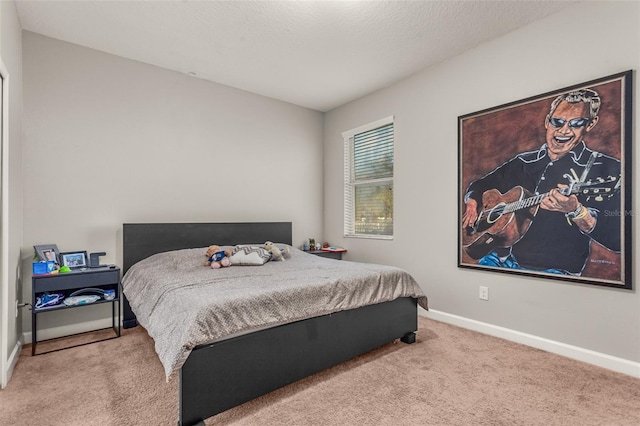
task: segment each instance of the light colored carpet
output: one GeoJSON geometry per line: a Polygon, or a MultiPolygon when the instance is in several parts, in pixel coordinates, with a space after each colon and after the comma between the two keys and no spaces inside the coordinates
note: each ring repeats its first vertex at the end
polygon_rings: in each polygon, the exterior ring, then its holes
{"type": "MultiPolygon", "coordinates": [[[[531,348],[420,317],[417,343],[410,345],[394,343],[278,390],[207,420],[207,425],[598,425],[640,426],[640,379],[634,378],[531,348]]],[[[32,357],[29,345],[24,348],[8,387],[0,393],[0,425],[175,425],[177,420],[177,378],[166,384],[161,365],[153,349],[153,342],[141,327],[123,331],[121,338],[32,357]]],[[[52,348],[54,344],[68,344],[78,336],[57,342],[38,344],[38,352],[52,348]]]]}

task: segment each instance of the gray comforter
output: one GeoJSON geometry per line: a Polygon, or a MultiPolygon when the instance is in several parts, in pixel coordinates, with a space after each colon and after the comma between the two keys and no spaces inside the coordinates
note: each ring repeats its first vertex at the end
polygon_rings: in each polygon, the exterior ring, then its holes
{"type": "Polygon", "coordinates": [[[261,266],[233,266],[221,269],[213,269],[203,266],[206,248],[195,248],[156,254],[132,266],[123,278],[122,285],[125,294],[138,321],[155,341],[155,348],[165,369],[167,379],[180,368],[194,347],[230,336],[275,326],[295,321],[404,297],[414,297],[422,307],[427,308],[427,299],[411,275],[401,269],[380,265],[332,260],[308,254],[292,247],[290,258],[283,262],[268,262],[261,266]]]}

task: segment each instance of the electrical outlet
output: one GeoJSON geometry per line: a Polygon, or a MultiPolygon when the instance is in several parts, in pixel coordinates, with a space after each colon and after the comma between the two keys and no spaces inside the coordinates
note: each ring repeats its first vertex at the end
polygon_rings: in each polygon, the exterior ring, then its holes
{"type": "Polygon", "coordinates": [[[479,289],[479,297],[481,300],[485,300],[488,301],[489,299],[489,288],[485,286],[480,286],[479,289]]]}

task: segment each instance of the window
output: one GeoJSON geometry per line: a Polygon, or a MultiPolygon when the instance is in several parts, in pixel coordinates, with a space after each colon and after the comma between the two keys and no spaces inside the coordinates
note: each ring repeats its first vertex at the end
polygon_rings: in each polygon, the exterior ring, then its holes
{"type": "Polygon", "coordinates": [[[344,235],[348,237],[355,237],[389,239],[393,238],[393,179],[394,157],[394,131],[393,116],[392,116],[343,133],[345,147],[344,206],[344,235]]]}

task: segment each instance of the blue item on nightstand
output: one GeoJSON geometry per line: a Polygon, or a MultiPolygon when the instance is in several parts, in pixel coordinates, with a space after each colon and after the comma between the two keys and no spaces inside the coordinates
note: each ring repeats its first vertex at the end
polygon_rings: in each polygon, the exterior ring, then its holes
{"type": "Polygon", "coordinates": [[[32,267],[32,273],[35,275],[48,274],[55,270],[55,262],[53,261],[42,261],[40,262],[33,262],[32,267]]]}

